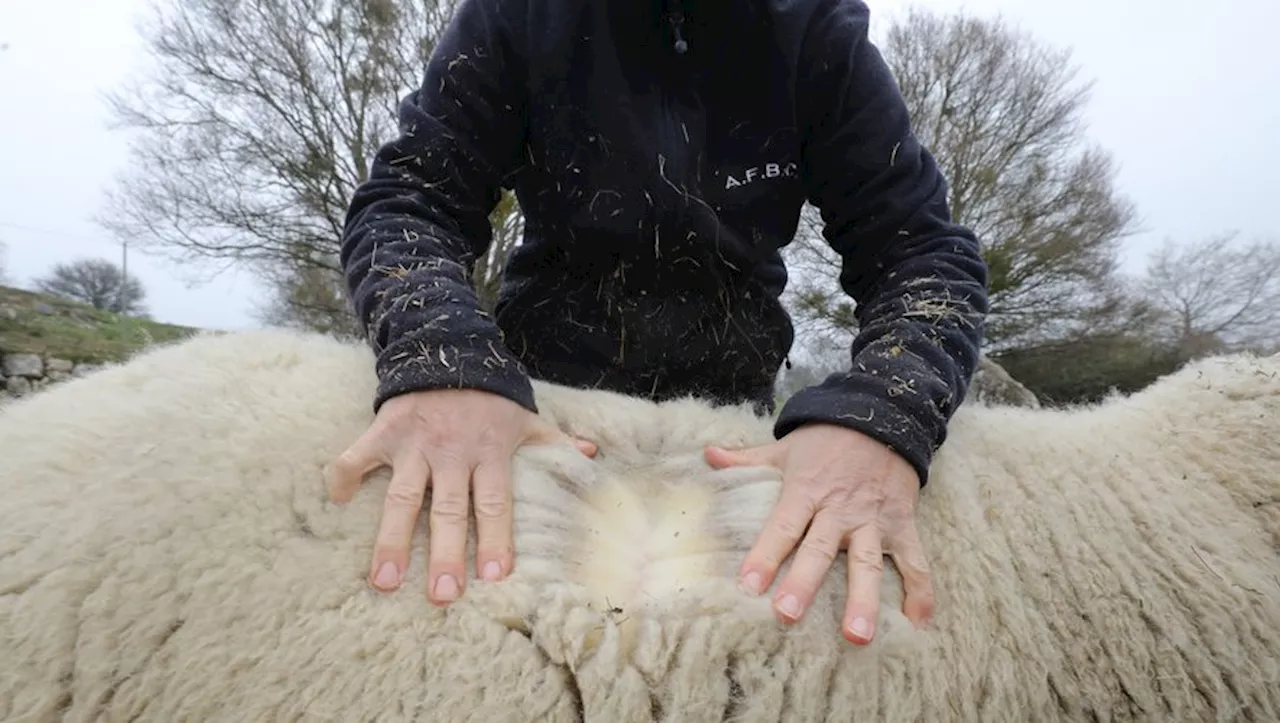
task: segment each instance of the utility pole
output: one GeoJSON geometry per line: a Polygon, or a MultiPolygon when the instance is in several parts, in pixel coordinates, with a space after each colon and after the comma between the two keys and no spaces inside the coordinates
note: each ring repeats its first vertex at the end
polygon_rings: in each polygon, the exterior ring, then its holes
{"type": "Polygon", "coordinates": [[[127,240],[122,240],[122,277],[120,289],[118,291],[118,305],[119,313],[124,314],[126,310],[125,301],[128,284],[128,244],[127,240]]]}

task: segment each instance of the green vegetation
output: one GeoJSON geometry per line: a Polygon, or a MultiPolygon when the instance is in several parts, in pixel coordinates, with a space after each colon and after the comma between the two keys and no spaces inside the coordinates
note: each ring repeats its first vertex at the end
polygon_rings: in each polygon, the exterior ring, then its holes
{"type": "Polygon", "coordinates": [[[197,333],[197,329],[155,322],[145,319],[127,317],[96,309],[86,304],[68,301],[55,297],[0,285],[0,353],[34,353],[76,362],[98,363],[123,360],[150,344],[174,341],[197,333]]]}

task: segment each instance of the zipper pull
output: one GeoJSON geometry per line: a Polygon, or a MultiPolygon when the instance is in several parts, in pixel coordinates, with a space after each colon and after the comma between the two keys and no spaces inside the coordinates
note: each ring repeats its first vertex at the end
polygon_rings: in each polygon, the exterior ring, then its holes
{"type": "Polygon", "coordinates": [[[676,11],[669,16],[669,21],[672,26],[674,37],[675,35],[674,49],[677,54],[683,55],[688,50],[688,43],[683,39],[681,26],[684,21],[684,16],[682,12],[676,11]]]}

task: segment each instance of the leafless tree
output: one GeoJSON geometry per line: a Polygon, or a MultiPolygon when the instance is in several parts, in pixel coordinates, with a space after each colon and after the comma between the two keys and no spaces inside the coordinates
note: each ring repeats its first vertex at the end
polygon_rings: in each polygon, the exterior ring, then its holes
{"type": "Polygon", "coordinates": [[[55,265],[48,275],[36,281],[36,288],[41,292],[62,298],[87,304],[97,309],[133,316],[145,316],[145,288],[135,276],[126,276],[118,265],[104,259],[81,259],[73,262],[55,265]]]}
{"type": "Polygon", "coordinates": [[[1257,239],[1245,243],[1237,232],[1213,235],[1198,242],[1178,244],[1168,240],[1150,256],[1142,288],[1148,301],[1163,314],[1165,340],[1191,357],[1221,350],[1248,348],[1270,349],[1280,342],[1280,242],[1274,239],[1257,239]]]}
{"type": "MultiPolygon", "coordinates": [[[[1114,188],[1115,164],[1105,151],[1086,143],[1082,116],[1092,85],[1078,82],[1069,51],[1052,49],[997,19],[978,18],[964,14],[941,15],[914,8],[890,27],[881,48],[899,83],[918,136],[937,159],[950,185],[949,199],[955,218],[977,232],[991,271],[991,310],[987,336],[993,349],[1079,333],[1107,309],[1125,306],[1114,285],[1119,245],[1134,230],[1135,210],[1114,188]]],[[[851,331],[852,307],[838,292],[839,262],[820,239],[821,221],[810,207],[788,257],[801,278],[790,303],[816,332],[851,331]]]]}
{"type": "MultiPolygon", "coordinates": [[[[219,0],[166,0],[142,29],[153,64],[148,74],[109,97],[116,123],[132,132],[132,164],[110,195],[99,220],[116,235],[187,264],[209,261],[232,264],[257,275],[274,290],[270,315],[297,301],[294,322],[313,318],[321,292],[341,282],[338,252],[345,213],[353,190],[365,179],[373,152],[397,133],[396,104],[418,82],[437,36],[451,15],[454,0],[258,0],[252,3],[230,3],[219,0]]],[[[321,326],[341,326],[342,320],[328,320],[321,326]]]]}
{"type": "MultiPolygon", "coordinates": [[[[312,266],[284,268],[268,285],[268,298],[258,306],[257,317],[267,325],[309,330],[349,339],[360,338],[361,330],[351,307],[341,275],[328,270],[312,266]]],[[[507,191],[490,217],[494,232],[492,242],[486,254],[477,261],[473,269],[472,280],[482,307],[489,311],[494,310],[506,260],[523,238],[523,217],[513,194],[507,191]]]]}
{"type": "Polygon", "coordinates": [[[311,265],[301,265],[292,267],[282,266],[265,286],[268,295],[256,305],[256,315],[259,321],[271,326],[317,332],[348,340],[361,338],[362,332],[348,298],[342,275],[330,269],[311,265]]]}

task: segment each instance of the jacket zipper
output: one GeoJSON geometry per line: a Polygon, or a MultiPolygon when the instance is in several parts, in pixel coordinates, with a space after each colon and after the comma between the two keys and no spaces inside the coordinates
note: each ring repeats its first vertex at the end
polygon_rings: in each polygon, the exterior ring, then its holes
{"type": "Polygon", "coordinates": [[[659,171],[677,192],[684,187],[687,149],[683,122],[669,91],[665,90],[660,92],[663,113],[662,128],[662,137],[663,157],[660,161],[659,171]]]}
{"type": "MultiPolygon", "coordinates": [[[[685,158],[688,142],[682,118],[672,98],[673,91],[664,87],[660,91],[663,119],[662,138],[665,162],[661,162],[660,171],[676,190],[684,187],[686,168],[685,158]]],[[[688,45],[682,34],[682,25],[685,19],[682,8],[677,1],[674,9],[668,13],[667,19],[671,26],[674,41],[672,50],[681,57],[687,52],[688,45]]]]}

